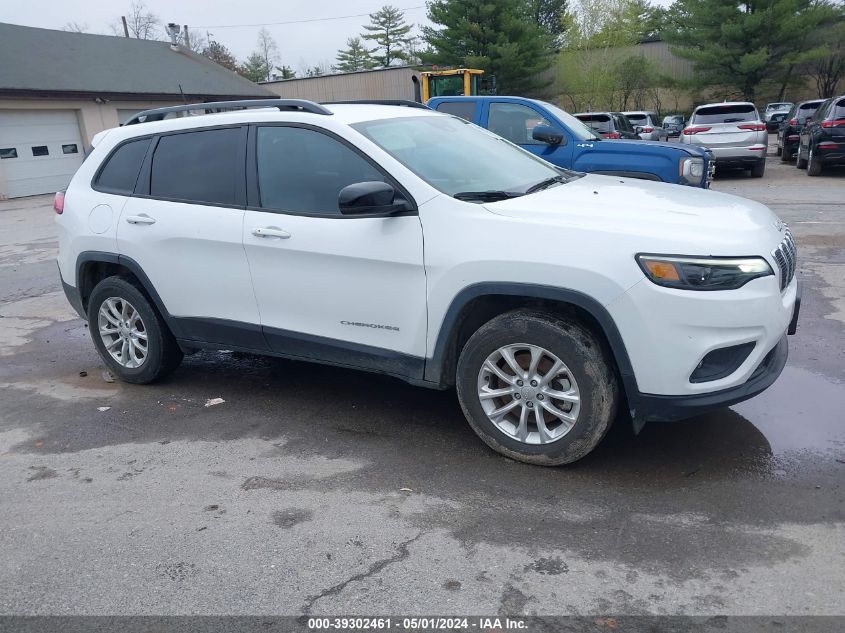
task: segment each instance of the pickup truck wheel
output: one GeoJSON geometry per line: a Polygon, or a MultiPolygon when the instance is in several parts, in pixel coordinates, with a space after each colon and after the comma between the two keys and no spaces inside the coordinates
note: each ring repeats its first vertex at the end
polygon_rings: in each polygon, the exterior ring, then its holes
{"type": "Polygon", "coordinates": [[[751,169],[751,176],[755,178],[760,178],[764,176],[766,164],[765,158],[756,163],[751,169]]]}
{"type": "Polygon", "coordinates": [[[458,362],[456,383],[459,400],[471,427],[487,445],[497,452],[522,462],[552,466],[571,463],[585,456],[598,445],[614,419],[619,398],[617,380],[601,344],[590,330],[577,322],[538,312],[516,311],[497,317],[483,326],[471,336],[462,351],[458,362]]]}
{"type": "Polygon", "coordinates": [[[91,294],[88,304],[88,324],[95,347],[111,372],[125,382],[140,384],[150,383],[173,371],[182,360],[182,352],[168,328],[144,294],[128,280],[118,277],[109,277],[97,284],[91,294]]]}

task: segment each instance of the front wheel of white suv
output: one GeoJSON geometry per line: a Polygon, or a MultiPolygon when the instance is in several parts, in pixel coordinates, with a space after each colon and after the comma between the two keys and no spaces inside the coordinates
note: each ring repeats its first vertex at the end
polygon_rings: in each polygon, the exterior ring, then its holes
{"type": "Polygon", "coordinates": [[[183,355],[175,339],[151,303],[141,290],[126,279],[119,277],[108,277],[95,285],[88,302],[88,324],[95,347],[111,372],[125,382],[143,384],[155,381],[174,370],[181,362],[183,355]]]}
{"type": "Polygon", "coordinates": [[[456,383],[459,400],[471,427],[487,445],[501,454],[526,463],[554,466],[577,461],[594,449],[605,435],[615,416],[619,398],[617,380],[602,344],[592,332],[577,321],[539,312],[521,310],[502,315],[490,321],[472,335],[462,350],[457,367],[456,383]]]}

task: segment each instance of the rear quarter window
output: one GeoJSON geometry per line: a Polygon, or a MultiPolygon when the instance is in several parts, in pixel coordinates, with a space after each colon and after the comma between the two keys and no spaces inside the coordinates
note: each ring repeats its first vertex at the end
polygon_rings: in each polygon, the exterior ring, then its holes
{"type": "Polygon", "coordinates": [[[835,105],[831,109],[831,114],[830,118],[835,119],[845,119],[845,98],[844,98],[837,101],[835,105]]]}
{"type": "Polygon", "coordinates": [[[133,193],[142,164],[152,139],[144,138],[123,143],[117,147],[107,159],[97,175],[94,185],[94,189],[105,192],[121,195],[129,195],[133,193]]]}
{"type": "Polygon", "coordinates": [[[693,122],[697,124],[708,123],[728,123],[750,121],[754,121],[758,119],[757,112],[753,105],[741,105],[721,105],[704,107],[697,110],[694,116],[693,122]]]}

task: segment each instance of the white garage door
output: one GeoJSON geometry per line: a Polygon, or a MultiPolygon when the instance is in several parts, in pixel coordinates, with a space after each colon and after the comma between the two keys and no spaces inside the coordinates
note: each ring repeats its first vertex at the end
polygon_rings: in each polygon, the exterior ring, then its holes
{"type": "Polygon", "coordinates": [[[84,158],[84,147],[82,143],[76,113],[71,110],[0,110],[0,165],[7,195],[11,198],[46,193],[51,193],[65,188],[84,158]]]}

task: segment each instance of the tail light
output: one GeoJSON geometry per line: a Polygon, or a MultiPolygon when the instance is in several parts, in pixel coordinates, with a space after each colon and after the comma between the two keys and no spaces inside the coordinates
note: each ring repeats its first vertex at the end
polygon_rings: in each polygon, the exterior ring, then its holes
{"type": "Polygon", "coordinates": [[[818,143],[817,149],[826,150],[834,150],[838,149],[838,145],[837,143],[829,142],[818,143]]]}
{"type": "Polygon", "coordinates": [[[54,210],[56,214],[61,215],[63,212],[64,207],[65,193],[62,191],[60,191],[55,193],[53,205],[54,210]]]}
{"type": "Polygon", "coordinates": [[[793,126],[797,126],[798,122],[797,118],[793,118],[788,121],[788,125],[793,126]]]}
{"type": "Polygon", "coordinates": [[[643,133],[652,133],[654,128],[650,127],[645,127],[641,129],[643,133]]]}
{"type": "Polygon", "coordinates": [[[683,130],[683,135],[693,135],[695,134],[709,131],[712,127],[690,127],[683,130]]]}
{"type": "Polygon", "coordinates": [[[800,140],[800,136],[798,135],[788,135],[787,140],[791,141],[795,141],[800,140]]]}
{"type": "Polygon", "coordinates": [[[831,128],[845,126],[845,119],[839,119],[837,120],[828,120],[821,123],[821,128],[831,128]]]}
{"type": "Polygon", "coordinates": [[[602,137],[606,139],[620,139],[621,137],[620,133],[616,132],[605,132],[607,133],[602,133],[602,137]]]}
{"type": "Polygon", "coordinates": [[[740,129],[754,131],[766,131],[766,124],[744,124],[737,127],[740,129]]]}

